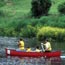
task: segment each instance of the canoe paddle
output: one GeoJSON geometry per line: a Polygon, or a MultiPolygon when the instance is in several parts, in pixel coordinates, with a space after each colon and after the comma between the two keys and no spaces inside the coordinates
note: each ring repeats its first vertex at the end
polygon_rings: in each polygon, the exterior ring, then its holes
{"type": "Polygon", "coordinates": [[[44,52],[44,50],[43,43],[41,43],[42,52],[44,52]]]}

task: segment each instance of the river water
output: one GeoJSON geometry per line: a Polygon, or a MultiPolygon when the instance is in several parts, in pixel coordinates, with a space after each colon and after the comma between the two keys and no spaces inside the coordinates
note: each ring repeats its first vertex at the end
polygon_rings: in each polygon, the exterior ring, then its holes
{"type": "MultiPolygon", "coordinates": [[[[29,57],[31,58],[25,57],[20,57],[22,58],[14,57],[8,57],[6,58],[5,52],[5,48],[13,48],[17,49],[18,48],[17,45],[18,38],[8,37],[0,37],[0,65],[65,65],[65,58],[59,58],[61,57],[57,58],[59,57],[51,58],[45,58],[41,57],[39,58],[35,58],[29,57]]],[[[65,55],[65,53],[61,54],[64,55],[65,55]]],[[[27,38],[25,41],[27,42],[27,38]]],[[[63,51],[64,51],[64,50],[63,49],[63,51]]]]}

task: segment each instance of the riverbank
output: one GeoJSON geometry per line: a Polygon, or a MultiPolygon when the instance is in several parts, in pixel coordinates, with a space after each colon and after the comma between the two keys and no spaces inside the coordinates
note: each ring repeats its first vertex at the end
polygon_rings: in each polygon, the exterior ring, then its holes
{"type": "MultiPolygon", "coordinates": [[[[61,0],[57,1],[59,0],[55,1],[51,0],[52,4],[50,10],[49,11],[49,15],[47,16],[43,16],[39,18],[35,18],[31,16],[31,7],[32,9],[31,2],[33,0],[30,0],[26,1],[28,0],[20,1],[22,0],[17,1],[13,0],[14,1],[7,0],[6,2],[5,0],[5,4],[0,8],[0,14],[1,12],[0,19],[0,36],[7,36],[12,37],[10,36],[16,37],[21,36],[27,38],[28,37],[29,38],[36,37],[36,36],[39,31],[38,30],[42,28],[43,27],[44,27],[48,26],[52,28],[53,27],[57,27],[59,31],[59,28],[64,28],[65,30],[65,15],[59,14],[58,7],[58,6],[64,2],[65,2],[64,0],[62,2],[61,0]]],[[[63,35],[65,37],[62,33],[61,35],[63,39],[63,35]]],[[[61,34],[57,35],[59,36],[61,34]]],[[[60,33],[62,32],[58,32],[60,33]]],[[[61,37],[57,37],[59,38],[61,37]]]]}

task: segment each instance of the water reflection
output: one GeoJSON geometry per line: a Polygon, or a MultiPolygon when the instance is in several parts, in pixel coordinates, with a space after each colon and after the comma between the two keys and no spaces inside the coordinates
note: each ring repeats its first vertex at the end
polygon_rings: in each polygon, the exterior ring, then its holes
{"type": "MultiPolygon", "coordinates": [[[[44,58],[26,58],[24,59],[24,58],[20,59],[21,63],[25,63],[25,65],[42,65],[42,64],[45,65],[45,59],[44,58]]],[[[24,64],[23,65],[24,65],[24,64]]]]}
{"type": "Polygon", "coordinates": [[[15,57],[11,57],[9,58],[0,58],[0,65],[61,65],[61,59],[59,58],[42,58],[44,57],[38,58],[30,58],[26,57],[22,58],[15,57]]]}

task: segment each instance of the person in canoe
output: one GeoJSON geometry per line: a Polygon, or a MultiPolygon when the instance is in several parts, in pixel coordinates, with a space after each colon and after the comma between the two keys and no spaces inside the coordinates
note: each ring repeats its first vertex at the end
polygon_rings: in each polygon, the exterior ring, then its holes
{"type": "Polygon", "coordinates": [[[40,51],[39,46],[37,46],[35,52],[41,52],[41,49],[40,51]]]}
{"type": "Polygon", "coordinates": [[[31,48],[29,47],[27,47],[26,52],[31,52],[31,48]]]}
{"type": "Polygon", "coordinates": [[[44,45],[44,48],[45,52],[51,52],[52,51],[51,44],[48,40],[48,39],[44,41],[46,42],[42,45],[44,45]]]}
{"type": "Polygon", "coordinates": [[[22,38],[20,38],[19,42],[18,40],[18,44],[19,50],[20,50],[24,51],[25,50],[24,46],[24,42],[22,38]]]}

